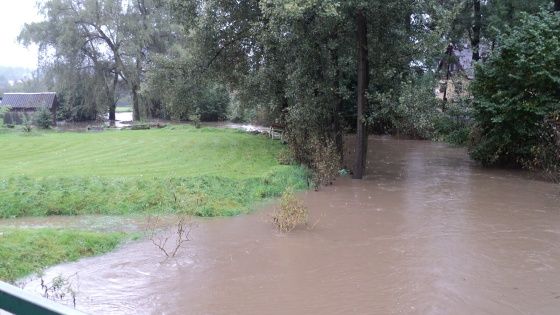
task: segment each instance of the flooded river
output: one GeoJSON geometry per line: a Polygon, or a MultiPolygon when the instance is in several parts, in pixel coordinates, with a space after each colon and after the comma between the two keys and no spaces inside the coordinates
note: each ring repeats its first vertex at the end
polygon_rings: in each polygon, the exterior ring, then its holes
{"type": "Polygon", "coordinates": [[[78,309],[94,314],[434,314],[560,314],[560,186],[530,179],[522,172],[482,169],[468,159],[465,150],[434,143],[377,137],[370,140],[367,179],[360,182],[345,178],[318,192],[308,192],[300,195],[311,212],[312,229],[300,229],[284,235],[274,231],[269,221],[270,209],[261,210],[252,215],[203,221],[191,233],[191,240],[175,259],[164,260],[164,255],[147,240],[131,243],[110,254],[50,268],[46,276],[79,273],[78,309]]]}

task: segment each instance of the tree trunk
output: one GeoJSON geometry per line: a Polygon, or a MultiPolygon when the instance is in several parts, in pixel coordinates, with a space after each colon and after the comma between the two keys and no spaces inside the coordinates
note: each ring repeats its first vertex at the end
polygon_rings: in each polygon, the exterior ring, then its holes
{"type": "Polygon", "coordinates": [[[353,179],[362,179],[365,171],[365,165],[367,154],[367,127],[365,119],[365,115],[368,106],[367,102],[366,93],[369,83],[368,45],[367,42],[367,19],[363,10],[358,10],[356,17],[357,34],[358,62],[357,91],[357,127],[355,161],[353,172],[353,179]]]}
{"type": "Polygon", "coordinates": [[[116,108],[117,98],[115,97],[116,87],[118,83],[118,74],[119,73],[115,72],[112,84],[111,91],[112,101],[109,108],[109,120],[112,126],[114,123],[116,119],[116,108]]]}
{"type": "Polygon", "coordinates": [[[110,103],[109,112],[109,120],[111,123],[112,125],[116,119],[116,103],[114,102],[113,101],[111,105],[110,103]]]}
{"type": "Polygon", "coordinates": [[[133,120],[135,121],[139,121],[140,119],[139,99],[138,90],[139,92],[139,85],[135,83],[133,83],[131,89],[132,93],[133,109],[133,120]]]}
{"type": "Polygon", "coordinates": [[[471,44],[473,52],[472,57],[473,61],[480,61],[480,47],[481,29],[482,23],[481,4],[481,0],[474,0],[474,23],[472,28],[473,34],[471,40],[471,44]]]}
{"type": "Polygon", "coordinates": [[[452,44],[449,44],[446,51],[446,76],[444,92],[443,97],[442,111],[445,112],[446,110],[446,104],[448,100],[447,96],[448,94],[448,90],[449,82],[451,75],[451,65],[453,54],[454,48],[452,44]]]}
{"type": "Polygon", "coordinates": [[[560,12],[560,0],[555,0],[554,3],[554,11],[558,12],[559,10],[560,12]]]}

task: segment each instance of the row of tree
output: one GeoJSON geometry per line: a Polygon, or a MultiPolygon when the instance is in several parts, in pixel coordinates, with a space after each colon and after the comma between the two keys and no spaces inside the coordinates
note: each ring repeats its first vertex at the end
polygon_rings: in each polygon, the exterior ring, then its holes
{"type": "Polygon", "coordinates": [[[534,14],[543,8],[560,8],[560,1],[485,0],[237,0],[47,0],[40,7],[46,21],[26,25],[20,36],[22,43],[38,43],[41,50],[41,71],[49,86],[59,91],[74,112],[85,112],[87,118],[108,110],[110,119],[114,119],[119,89],[126,89],[132,96],[134,119],[151,116],[162,116],[183,119],[202,111],[207,119],[223,118],[226,105],[234,104],[238,117],[250,113],[269,123],[277,123],[286,127],[295,156],[300,161],[311,164],[313,150],[305,145],[311,137],[321,141],[334,140],[338,153],[342,155],[342,136],[346,127],[357,131],[356,159],[353,168],[355,178],[362,178],[364,170],[368,130],[386,130],[396,126],[392,104],[399,104],[403,91],[410,90],[410,85],[426,77],[433,77],[448,45],[468,45],[472,50],[472,59],[476,62],[501,46],[500,35],[520,24],[519,16],[526,12],[534,14]]]}

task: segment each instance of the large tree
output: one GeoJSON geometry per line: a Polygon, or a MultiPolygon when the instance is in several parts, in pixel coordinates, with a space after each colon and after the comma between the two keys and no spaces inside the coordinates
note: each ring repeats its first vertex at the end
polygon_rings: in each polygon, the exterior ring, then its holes
{"type": "MultiPolygon", "coordinates": [[[[383,1],[345,1],[335,0],[313,1],[277,0],[255,0],[235,1],[207,0],[196,9],[178,10],[183,18],[189,14],[197,18],[194,43],[202,49],[191,48],[200,71],[213,72],[213,77],[222,79],[244,104],[250,104],[267,113],[268,122],[280,122],[287,127],[297,158],[308,164],[310,157],[305,145],[310,136],[325,139],[335,139],[340,153],[342,149],[342,127],[346,121],[359,131],[360,139],[357,149],[361,162],[355,163],[355,175],[360,178],[363,173],[367,141],[367,117],[370,113],[366,105],[372,94],[392,89],[394,84],[398,85],[402,75],[411,70],[410,64],[416,57],[417,51],[413,48],[411,35],[421,29],[412,26],[412,15],[420,5],[401,0],[383,1]]],[[[184,1],[177,1],[176,5],[183,9],[184,1]]],[[[185,19],[187,25],[192,26],[192,19],[185,19]]]]}
{"type": "Polygon", "coordinates": [[[91,76],[97,77],[105,97],[111,121],[115,119],[116,88],[120,79],[127,84],[132,95],[134,119],[140,119],[140,107],[139,92],[146,65],[152,52],[162,52],[165,48],[165,40],[172,37],[167,18],[164,1],[150,0],[123,1],[119,0],[50,0],[43,3],[40,9],[45,17],[45,21],[25,25],[19,39],[26,44],[33,42],[39,44],[43,57],[43,67],[64,70],[58,72],[76,76],[86,68],[91,76]]]}

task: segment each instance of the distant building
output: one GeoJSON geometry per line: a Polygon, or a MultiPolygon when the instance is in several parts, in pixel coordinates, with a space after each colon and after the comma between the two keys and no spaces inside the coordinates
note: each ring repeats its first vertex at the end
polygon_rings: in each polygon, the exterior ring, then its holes
{"type": "MultiPolygon", "coordinates": [[[[443,100],[452,100],[468,94],[468,87],[470,83],[475,77],[475,63],[472,58],[473,50],[467,45],[448,45],[445,55],[440,62],[438,69],[439,83],[435,90],[437,97],[443,100]]],[[[480,50],[482,60],[486,59],[490,53],[490,48],[486,45],[481,43],[480,50]]]]}
{"type": "Polygon", "coordinates": [[[11,111],[4,116],[4,123],[9,124],[21,124],[24,119],[30,119],[35,112],[42,108],[46,108],[51,112],[53,125],[56,125],[57,110],[59,106],[58,100],[55,92],[44,92],[40,93],[4,93],[3,97],[0,104],[1,107],[9,107],[11,111]]]}

